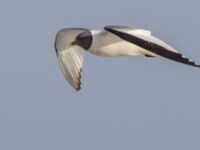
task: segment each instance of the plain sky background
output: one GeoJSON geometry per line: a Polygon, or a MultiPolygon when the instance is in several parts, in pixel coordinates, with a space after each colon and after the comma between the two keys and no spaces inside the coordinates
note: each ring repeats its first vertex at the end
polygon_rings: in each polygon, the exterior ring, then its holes
{"type": "Polygon", "coordinates": [[[1,77],[0,82],[0,150],[7,150],[132,150],[189,150],[200,150],[200,69],[170,61],[164,58],[126,57],[109,59],[88,54],[85,60],[82,76],[82,90],[77,92],[66,82],[58,64],[54,49],[54,41],[56,33],[59,29],[66,27],[102,27],[115,24],[148,29],[153,31],[153,34],[171,44],[186,56],[200,63],[200,28],[200,2],[196,0],[185,1],[181,0],[125,0],[121,1],[101,0],[97,1],[91,0],[80,1],[72,0],[57,0],[53,1],[41,0],[30,1],[26,0],[0,0],[0,47],[1,51],[0,58],[1,77]]]}

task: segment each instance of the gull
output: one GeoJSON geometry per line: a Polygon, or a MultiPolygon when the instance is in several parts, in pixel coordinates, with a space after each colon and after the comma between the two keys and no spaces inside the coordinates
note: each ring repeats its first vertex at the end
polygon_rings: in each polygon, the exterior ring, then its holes
{"type": "Polygon", "coordinates": [[[62,29],[57,33],[55,43],[55,48],[59,64],[64,75],[66,79],[72,87],[78,91],[81,89],[81,82],[80,82],[83,63],[85,54],[88,52],[100,56],[110,57],[125,56],[138,56],[155,57],[159,56],[178,62],[196,67],[200,67],[200,65],[194,62],[186,57],[180,53],[174,48],[165,42],[152,35],[151,31],[143,29],[134,28],[119,26],[107,26],[102,29],[96,29],[74,28],[66,28],[62,29]]]}

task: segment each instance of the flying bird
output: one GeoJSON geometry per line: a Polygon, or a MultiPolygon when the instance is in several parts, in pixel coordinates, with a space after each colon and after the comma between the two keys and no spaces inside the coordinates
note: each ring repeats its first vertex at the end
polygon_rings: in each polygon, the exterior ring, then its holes
{"type": "Polygon", "coordinates": [[[66,79],[74,89],[79,90],[81,89],[80,85],[81,73],[85,54],[88,52],[100,56],[116,57],[117,56],[138,56],[155,57],[160,56],[172,60],[185,64],[197,67],[200,67],[200,65],[187,58],[171,46],[163,41],[152,35],[151,31],[146,30],[142,29],[134,28],[119,26],[107,26],[102,29],[96,29],[74,28],[66,28],[62,29],[57,33],[55,43],[55,48],[59,63],[62,71],[66,79]]]}

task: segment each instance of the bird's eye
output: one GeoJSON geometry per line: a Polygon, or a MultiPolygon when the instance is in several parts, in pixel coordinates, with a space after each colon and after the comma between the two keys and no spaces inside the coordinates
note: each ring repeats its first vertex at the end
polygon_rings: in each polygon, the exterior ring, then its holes
{"type": "Polygon", "coordinates": [[[84,39],[80,37],[79,36],[78,40],[81,41],[84,39]]]}
{"type": "Polygon", "coordinates": [[[92,38],[90,35],[86,35],[89,34],[84,32],[82,33],[76,37],[75,41],[71,43],[73,44],[71,45],[78,45],[85,49],[87,49],[91,46],[92,38]]]}
{"type": "Polygon", "coordinates": [[[85,38],[81,36],[79,37],[78,38],[79,41],[83,41],[84,39],[85,38]]]}

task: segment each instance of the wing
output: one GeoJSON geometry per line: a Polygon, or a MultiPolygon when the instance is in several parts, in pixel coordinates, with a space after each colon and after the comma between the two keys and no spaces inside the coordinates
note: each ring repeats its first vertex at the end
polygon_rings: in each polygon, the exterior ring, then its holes
{"type": "Polygon", "coordinates": [[[151,31],[143,29],[133,28],[122,26],[112,25],[114,26],[106,26],[105,29],[108,28],[114,29],[119,31],[131,34],[138,34],[150,36],[151,35],[151,31]]]}
{"type": "Polygon", "coordinates": [[[122,39],[123,39],[140,47],[143,48],[148,51],[153,52],[153,53],[169,59],[182,63],[193,66],[198,67],[200,67],[200,65],[199,65],[187,58],[181,54],[175,49],[166,43],[162,41],[157,38],[150,35],[146,34],[143,32],[133,32],[135,31],[130,32],[126,29],[114,26],[108,26],[104,28],[104,29],[114,34],[122,39]]]}
{"type": "Polygon", "coordinates": [[[80,78],[81,80],[81,74],[82,68],[85,52],[85,50],[80,47],[76,45],[74,45],[69,48],[58,53],[57,54],[59,63],[62,71],[66,79],[70,84],[73,88],[74,87],[77,91],[81,89],[80,84],[81,86],[80,78]]]}

